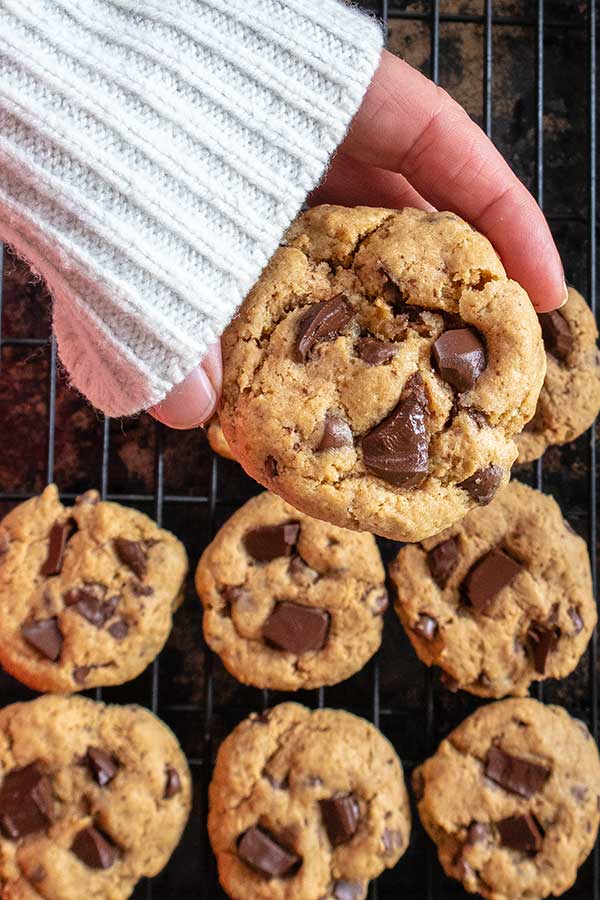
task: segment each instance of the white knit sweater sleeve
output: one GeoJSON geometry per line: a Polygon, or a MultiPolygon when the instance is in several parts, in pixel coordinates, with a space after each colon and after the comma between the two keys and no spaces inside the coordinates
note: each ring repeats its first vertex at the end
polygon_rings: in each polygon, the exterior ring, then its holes
{"type": "Polygon", "coordinates": [[[98,408],[113,416],[130,414],[157,403],[196,366],[210,343],[215,342],[260,273],[310,190],[318,183],[359,105],[380,58],[382,34],[378,23],[337,0],[0,0],[0,239],[10,244],[46,281],[54,300],[53,321],[60,357],[73,384],[98,408]]]}

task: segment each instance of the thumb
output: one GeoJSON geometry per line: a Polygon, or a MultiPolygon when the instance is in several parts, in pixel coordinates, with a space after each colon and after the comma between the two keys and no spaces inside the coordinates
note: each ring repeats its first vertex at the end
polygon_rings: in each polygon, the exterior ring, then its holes
{"type": "Polygon", "coordinates": [[[214,413],[221,390],[222,378],[222,364],[220,343],[212,345],[200,364],[179,384],[172,389],[162,402],[147,410],[153,417],[165,425],[175,429],[189,429],[204,424],[214,413]]]}

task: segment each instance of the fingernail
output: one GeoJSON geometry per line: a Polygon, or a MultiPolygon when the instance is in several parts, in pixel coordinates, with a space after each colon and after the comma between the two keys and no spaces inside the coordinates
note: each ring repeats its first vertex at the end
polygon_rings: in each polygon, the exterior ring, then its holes
{"type": "Polygon", "coordinates": [[[568,286],[566,281],[565,280],[564,285],[563,298],[561,303],[560,304],[559,308],[561,308],[567,303],[568,299],[568,286]]]}
{"type": "Polygon", "coordinates": [[[189,429],[203,424],[209,419],[213,412],[216,404],[216,392],[206,372],[199,366],[190,373],[185,380],[175,387],[163,401],[149,410],[152,415],[165,425],[175,429],[189,429]]]}
{"type": "Polygon", "coordinates": [[[216,342],[208,347],[206,354],[201,363],[202,367],[208,376],[215,389],[220,391],[220,387],[222,379],[222,359],[220,342],[216,342]]]}

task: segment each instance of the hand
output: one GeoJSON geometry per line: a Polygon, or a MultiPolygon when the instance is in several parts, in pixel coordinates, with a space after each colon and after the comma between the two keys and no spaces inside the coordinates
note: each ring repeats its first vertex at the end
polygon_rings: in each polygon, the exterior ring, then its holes
{"type": "MultiPolygon", "coordinates": [[[[566,302],[567,291],[560,257],[540,207],[481,130],[449,95],[396,56],[384,50],[383,58],[345,141],[341,145],[323,182],[309,197],[310,204],[325,203],[401,208],[405,206],[455,211],[488,237],[501,257],[508,274],[526,289],[537,311],[551,311],[566,302]]],[[[214,346],[202,363],[186,380],[172,391],[163,402],[149,411],[160,421],[175,428],[190,428],[205,422],[213,413],[221,390],[222,374],[220,347],[214,346]]]]}

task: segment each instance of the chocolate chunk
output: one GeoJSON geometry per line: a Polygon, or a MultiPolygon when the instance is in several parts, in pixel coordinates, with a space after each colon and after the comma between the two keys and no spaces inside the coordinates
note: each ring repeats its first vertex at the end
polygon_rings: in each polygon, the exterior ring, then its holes
{"type": "Polygon", "coordinates": [[[437,621],[431,616],[424,614],[420,614],[417,623],[413,626],[412,630],[417,634],[426,640],[430,641],[433,640],[437,631],[438,627],[437,621]]]}
{"type": "Polygon", "coordinates": [[[100,495],[98,491],[94,489],[90,489],[82,494],[83,495],[78,495],[75,499],[75,505],[96,505],[100,500],[100,495]]]}
{"type": "Polygon", "coordinates": [[[34,883],[34,884],[42,882],[47,876],[46,869],[39,863],[30,873],[28,877],[30,882],[34,883]]]}
{"type": "Polygon", "coordinates": [[[49,660],[55,662],[59,659],[63,643],[63,636],[58,625],[58,620],[55,616],[47,619],[31,621],[25,624],[21,627],[21,633],[23,638],[29,645],[33,647],[49,660]]]}
{"type": "Polygon", "coordinates": [[[527,642],[533,657],[535,671],[540,674],[544,674],[548,656],[555,647],[557,643],[560,633],[556,627],[548,627],[541,623],[532,623],[529,628],[527,634],[527,642]]]}
{"type": "Polygon", "coordinates": [[[102,627],[113,614],[117,603],[117,597],[105,602],[103,598],[107,587],[97,583],[89,583],[78,588],[74,588],[65,593],[64,598],[65,604],[70,607],[74,606],[79,614],[89,622],[97,627],[102,627]]]}
{"type": "Polygon", "coordinates": [[[114,639],[120,641],[124,639],[128,634],[129,630],[129,626],[127,622],[123,619],[119,619],[108,628],[109,632],[114,639]]]}
{"type": "Polygon", "coordinates": [[[278,474],[278,465],[277,460],[272,456],[270,455],[265,458],[265,469],[266,473],[269,478],[275,478],[278,474]]]}
{"type": "Polygon", "coordinates": [[[398,350],[398,345],[394,343],[382,341],[372,337],[365,337],[359,339],[357,343],[357,350],[359,358],[369,366],[379,366],[391,360],[396,354],[398,350]]]}
{"type": "Polygon", "coordinates": [[[386,855],[390,855],[403,846],[403,840],[402,833],[398,830],[385,828],[383,834],[383,842],[386,855]]]}
{"type": "Polygon", "coordinates": [[[296,521],[290,521],[279,525],[261,526],[246,532],[243,539],[245,548],[254,559],[260,562],[266,562],[281,556],[290,556],[293,548],[298,539],[300,531],[300,523],[296,521]]]}
{"type": "Polygon", "coordinates": [[[504,474],[504,470],[500,467],[493,464],[479,470],[458,485],[461,488],[467,492],[471,498],[477,502],[480,506],[488,505],[494,497],[503,480],[504,474]]]}
{"type": "Polygon", "coordinates": [[[335,847],[350,840],[356,832],[359,824],[360,814],[358,803],[353,793],[335,797],[319,801],[324,825],[331,844],[335,847]]]}
{"type": "Polygon", "coordinates": [[[330,614],[325,610],[319,608],[304,606],[288,602],[282,602],[277,604],[264,625],[262,631],[264,639],[277,648],[298,655],[311,651],[316,651],[322,649],[326,642],[330,621],[330,614]]]}
{"type": "Polygon", "coordinates": [[[427,553],[427,558],[428,566],[433,579],[440,588],[444,589],[457,566],[459,558],[458,546],[458,542],[456,538],[452,537],[437,545],[427,553]]]}
{"type": "Polygon", "coordinates": [[[496,823],[502,846],[526,853],[536,853],[541,850],[543,843],[543,832],[533,815],[528,812],[524,815],[508,817],[496,823]]]}
{"type": "Polygon", "coordinates": [[[389,607],[389,597],[388,593],[385,589],[377,594],[371,604],[371,609],[374,615],[383,615],[389,607]]]}
{"type": "Polygon", "coordinates": [[[101,749],[94,747],[88,747],[86,760],[94,778],[99,786],[103,787],[113,780],[118,770],[119,766],[118,760],[101,749]]]}
{"type": "Polygon", "coordinates": [[[353,446],[353,435],[350,425],[341,417],[336,415],[328,414],[325,419],[323,435],[321,440],[317,448],[319,452],[331,449],[353,446]]]}
{"type": "Polygon", "coordinates": [[[333,890],[333,895],[336,900],[359,900],[363,895],[363,888],[362,884],[343,880],[339,880],[334,883],[333,890]]]}
{"type": "Polygon", "coordinates": [[[470,328],[461,328],[443,333],[436,341],[433,346],[433,352],[436,363],[443,379],[459,391],[465,391],[472,388],[483,372],[486,366],[486,357],[484,345],[474,330],[470,328]]]}
{"type": "Polygon", "coordinates": [[[482,411],[475,408],[470,407],[465,410],[469,416],[475,423],[479,429],[481,429],[489,424],[489,420],[486,414],[482,411]]]}
{"type": "Polygon", "coordinates": [[[71,846],[71,851],[88,867],[94,869],[108,869],[113,865],[118,857],[118,850],[112,842],[101,832],[92,825],[78,832],[71,846]]]}
{"type": "Polygon", "coordinates": [[[490,829],[488,825],[484,823],[476,821],[472,821],[468,828],[466,844],[471,845],[486,841],[490,835],[490,829]]]}
{"type": "Polygon", "coordinates": [[[59,574],[62,569],[64,554],[67,542],[77,529],[76,523],[74,519],[69,519],[62,523],[55,523],[52,527],[50,532],[48,552],[47,557],[41,569],[41,574],[47,576],[51,576],[59,574]]]}
{"type": "Polygon", "coordinates": [[[558,310],[538,315],[546,351],[554,356],[561,361],[565,361],[573,349],[574,343],[573,336],[569,325],[564,317],[558,310]]]}
{"type": "Polygon", "coordinates": [[[166,772],[166,777],[164,795],[164,799],[169,799],[181,792],[182,788],[181,781],[178,772],[172,767],[168,765],[166,772]]]}
{"type": "Polygon", "coordinates": [[[15,769],[6,774],[0,787],[0,831],[7,838],[16,840],[30,834],[44,830],[53,822],[53,806],[50,780],[42,771],[38,763],[34,762],[25,767],[15,769]]]}
{"type": "Polygon", "coordinates": [[[365,467],[375,475],[396,486],[412,487],[420,485],[427,477],[429,456],[429,437],[426,427],[426,419],[428,404],[424,383],[420,374],[416,373],[408,380],[399,403],[388,417],[362,438],[362,448],[365,467]]]}
{"type": "Polygon", "coordinates": [[[147,562],[146,549],[143,542],[131,540],[120,537],[115,539],[114,544],[116,553],[120,561],[125,565],[141,580],[145,576],[147,569],[147,562]]]}
{"type": "Polygon", "coordinates": [[[584,785],[576,784],[571,787],[570,791],[575,800],[582,805],[584,803],[587,797],[588,793],[588,788],[584,785]]]}
{"type": "Polygon", "coordinates": [[[578,610],[572,607],[568,609],[568,614],[573,624],[574,628],[574,635],[579,634],[583,630],[584,624],[583,620],[578,610]]]}
{"type": "Polygon", "coordinates": [[[269,834],[257,826],[253,826],[244,833],[238,843],[238,854],[245,863],[258,872],[268,877],[283,877],[292,873],[301,863],[301,858],[294,853],[287,850],[283,847],[269,834]]]}
{"type": "Polygon", "coordinates": [[[541,790],[550,776],[550,770],[544,766],[527,760],[512,756],[496,746],[492,746],[488,753],[485,766],[485,775],[508,791],[528,799],[541,790]]]}
{"type": "Polygon", "coordinates": [[[296,362],[305,362],[314,346],[319,343],[334,340],[355,315],[345,296],[341,293],[329,300],[311,306],[300,319],[298,327],[296,346],[296,362]]]}
{"type": "Polygon", "coordinates": [[[132,593],[138,596],[150,596],[154,594],[154,588],[150,585],[146,585],[137,580],[133,579],[130,582],[130,586],[132,593]]]}
{"type": "Polygon", "coordinates": [[[494,549],[481,558],[471,570],[465,581],[466,594],[471,604],[477,612],[485,612],[491,605],[497,593],[509,584],[522,570],[522,566],[502,551],[498,549],[494,549]]]}
{"type": "Polygon", "coordinates": [[[73,669],[73,678],[77,684],[84,684],[91,670],[91,667],[84,666],[80,666],[73,669]]]}
{"type": "Polygon", "coordinates": [[[319,575],[302,557],[296,554],[291,558],[289,567],[291,575],[295,580],[309,578],[313,581],[318,579],[319,575]]]}

